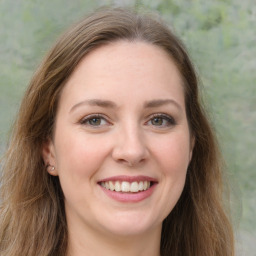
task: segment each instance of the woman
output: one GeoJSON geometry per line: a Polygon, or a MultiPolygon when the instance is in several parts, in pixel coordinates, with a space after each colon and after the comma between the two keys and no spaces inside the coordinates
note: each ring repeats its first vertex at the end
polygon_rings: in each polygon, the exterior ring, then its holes
{"type": "Polygon", "coordinates": [[[164,24],[152,17],[139,15],[125,9],[106,9],[94,13],[76,25],[63,35],[50,52],[34,76],[24,96],[4,163],[1,192],[0,245],[1,255],[9,256],[14,255],[38,256],[49,255],[181,255],[192,256],[234,255],[232,229],[222,203],[222,178],[220,158],[214,135],[199,100],[197,80],[194,69],[182,44],[164,24]]]}

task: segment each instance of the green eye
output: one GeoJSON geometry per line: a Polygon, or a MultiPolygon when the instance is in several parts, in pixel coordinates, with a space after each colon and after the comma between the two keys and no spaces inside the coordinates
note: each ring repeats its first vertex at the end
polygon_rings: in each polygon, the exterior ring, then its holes
{"type": "Polygon", "coordinates": [[[93,126],[97,126],[101,125],[102,120],[103,119],[98,117],[96,118],[92,118],[88,120],[88,123],[93,126]]]}
{"type": "Polygon", "coordinates": [[[164,114],[156,114],[154,115],[153,115],[151,119],[146,123],[149,125],[151,125],[156,127],[163,128],[173,126],[177,123],[175,121],[171,116],[164,114]]]}
{"type": "Polygon", "coordinates": [[[154,117],[151,121],[152,125],[159,126],[163,125],[163,118],[161,117],[154,117]]]}
{"type": "Polygon", "coordinates": [[[99,127],[104,126],[108,124],[108,122],[104,117],[96,115],[91,115],[86,117],[80,121],[81,124],[89,127],[99,127]]]}

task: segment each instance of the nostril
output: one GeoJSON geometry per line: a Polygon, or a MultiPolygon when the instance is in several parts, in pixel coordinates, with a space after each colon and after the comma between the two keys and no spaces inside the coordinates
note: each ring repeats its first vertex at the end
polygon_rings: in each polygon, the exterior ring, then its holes
{"type": "Polygon", "coordinates": [[[131,158],[128,157],[124,158],[116,159],[117,162],[121,164],[125,164],[127,166],[132,167],[137,166],[145,161],[145,158],[131,158]]]}

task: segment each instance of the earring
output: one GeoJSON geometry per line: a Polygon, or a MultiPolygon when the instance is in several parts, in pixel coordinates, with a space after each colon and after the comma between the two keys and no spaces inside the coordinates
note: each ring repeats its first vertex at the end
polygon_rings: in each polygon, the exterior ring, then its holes
{"type": "Polygon", "coordinates": [[[47,164],[46,167],[47,170],[51,172],[53,172],[55,170],[55,166],[53,166],[49,164],[47,164]],[[49,168],[50,168],[50,169],[49,170],[49,168]]]}

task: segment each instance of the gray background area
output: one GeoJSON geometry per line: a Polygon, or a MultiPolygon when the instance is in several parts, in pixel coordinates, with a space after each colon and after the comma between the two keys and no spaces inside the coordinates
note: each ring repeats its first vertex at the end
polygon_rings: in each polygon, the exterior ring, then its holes
{"type": "Polygon", "coordinates": [[[0,128],[0,152],[2,156],[8,142],[9,131],[18,109],[22,95],[35,69],[44,55],[60,33],[69,25],[97,7],[108,4],[127,5],[141,7],[158,12],[170,25],[184,41],[194,61],[204,87],[202,90],[204,99],[216,130],[227,165],[228,178],[231,185],[231,201],[232,213],[236,234],[238,255],[249,256],[256,256],[256,165],[256,34],[256,0],[250,0],[170,0],[112,1],[66,0],[0,0],[0,128]]]}

